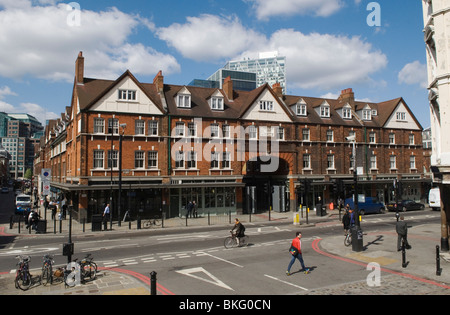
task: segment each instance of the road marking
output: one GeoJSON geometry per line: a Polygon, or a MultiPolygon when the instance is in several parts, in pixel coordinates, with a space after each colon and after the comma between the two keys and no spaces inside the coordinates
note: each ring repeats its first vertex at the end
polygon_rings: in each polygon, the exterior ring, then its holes
{"type": "Polygon", "coordinates": [[[228,290],[234,291],[234,289],[233,289],[204,269],[205,268],[200,267],[196,267],[198,268],[193,268],[184,270],[176,271],[176,272],[193,278],[199,280],[215,285],[228,290]],[[205,279],[204,277],[199,277],[201,276],[194,275],[194,273],[199,273],[204,274],[209,278],[205,279]]]}
{"type": "Polygon", "coordinates": [[[208,253],[204,253],[204,255],[211,257],[216,259],[230,264],[241,268],[243,268],[245,267],[238,264],[232,262],[216,256],[212,255],[208,253]]]}
{"type": "Polygon", "coordinates": [[[275,280],[288,285],[298,288],[305,291],[309,291],[309,290],[303,287],[290,283],[286,281],[281,280],[275,277],[269,275],[265,275],[265,277],[275,280]]]}

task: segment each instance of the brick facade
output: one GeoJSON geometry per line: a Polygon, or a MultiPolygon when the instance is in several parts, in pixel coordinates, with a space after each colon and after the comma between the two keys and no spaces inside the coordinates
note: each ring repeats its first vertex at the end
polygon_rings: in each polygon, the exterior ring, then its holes
{"type": "MultiPolygon", "coordinates": [[[[265,85],[249,92],[232,90],[232,81],[226,80],[223,90],[166,84],[160,71],[151,84],[141,83],[128,71],[115,81],[82,78],[84,58],[80,52],[76,64],[76,75],[71,106],[65,116],[68,120],[59,122],[64,125],[65,151],[45,162],[55,168],[57,176],[53,178],[52,187],[72,200],[75,208],[84,215],[97,214],[107,201],[117,204],[119,172],[119,133],[123,133],[122,148],[122,194],[123,208],[154,214],[163,211],[169,216],[184,215],[184,207],[189,200],[196,199],[200,212],[220,213],[230,210],[237,212],[259,211],[269,209],[271,199],[264,191],[265,187],[277,187],[289,201],[278,210],[286,211],[293,210],[303,201],[295,192],[299,180],[310,178],[314,184],[310,200],[317,201],[318,197],[329,202],[336,199],[330,188],[333,180],[351,181],[353,175],[351,165],[352,145],[345,137],[356,134],[357,167],[362,169],[362,190],[367,195],[378,196],[386,202],[390,199],[389,183],[395,179],[406,180],[419,198],[422,193],[424,156],[422,146],[422,128],[402,98],[380,103],[357,102],[351,89],[344,90],[338,100],[283,95],[278,86],[265,85]],[[263,171],[275,158],[279,158],[277,168],[263,171]],[[108,157],[112,148],[115,153],[112,173],[108,157]],[[112,122],[115,130],[112,137],[110,126],[112,122]]],[[[46,143],[51,146],[55,138],[48,137],[46,143]]]]}

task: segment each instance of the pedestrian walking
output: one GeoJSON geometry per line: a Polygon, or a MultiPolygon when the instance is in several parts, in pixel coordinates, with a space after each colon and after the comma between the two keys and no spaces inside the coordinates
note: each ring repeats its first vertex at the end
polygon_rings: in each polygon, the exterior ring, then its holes
{"type": "Polygon", "coordinates": [[[291,260],[288,266],[286,273],[287,277],[291,275],[290,270],[296,259],[298,259],[302,267],[303,268],[299,271],[303,271],[306,275],[307,274],[309,273],[309,269],[305,267],[305,266],[302,254],[301,240],[302,236],[301,232],[296,232],[296,236],[293,240],[291,244],[290,250],[289,250],[292,256],[291,260]]]}
{"type": "Polygon", "coordinates": [[[193,208],[192,206],[193,210],[192,208],[193,212],[193,216],[194,218],[198,218],[198,206],[195,200],[191,203],[193,203],[193,208]]]}
{"type": "Polygon", "coordinates": [[[106,232],[107,228],[107,224],[109,220],[110,222],[110,204],[108,203],[105,208],[103,214],[103,219],[104,229],[106,232]]]}
{"type": "Polygon", "coordinates": [[[402,250],[402,240],[404,240],[406,250],[407,249],[411,249],[411,247],[408,242],[407,240],[407,236],[408,228],[407,224],[404,220],[404,216],[401,216],[399,221],[396,224],[396,231],[398,235],[397,248],[398,252],[402,250]]]}
{"type": "Polygon", "coordinates": [[[189,201],[186,208],[187,210],[186,218],[192,218],[192,215],[193,205],[192,201],[189,201]]]}

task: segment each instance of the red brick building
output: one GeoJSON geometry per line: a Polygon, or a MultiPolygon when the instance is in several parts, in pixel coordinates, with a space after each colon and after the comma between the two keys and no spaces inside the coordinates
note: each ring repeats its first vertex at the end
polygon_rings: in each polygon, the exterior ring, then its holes
{"type": "Polygon", "coordinates": [[[345,137],[356,135],[356,166],[359,172],[360,193],[378,198],[387,203],[392,199],[392,184],[394,179],[403,180],[404,198],[421,199],[424,193],[423,185],[428,181],[423,173],[422,127],[402,98],[379,103],[356,102],[352,89],[343,90],[338,99],[330,99],[283,95],[281,87],[264,85],[250,92],[233,90],[233,81],[227,79],[222,89],[206,88],[165,84],[162,72],[158,73],[152,83],[142,83],[128,70],[115,81],[84,78],[84,58],[81,52],[76,61],[76,72],[71,105],[67,112],[64,131],[47,144],[54,148],[62,147],[51,155],[51,168],[57,171],[52,183],[53,190],[68,197],[81,217],[101,212],[105,203],[112,201],[114,212],[117,208],[119,184],[119,157],[122,152],[122,212],[129,208],[132,214],[151,215],[164,211],[168,217],[185,215],[185,207],[189,201],[196,200],[200,214],[205,213],[246,212],[267,210],[271,205],[275,211],[293,211],[302,201],[295,191],[302,179],[311,179],[311,189],[308,193],[311,206],[320,199],[330,203],[338,197],[331,189],[333,181],[342,180],[344,187],[350,186],[353,178],[352,145],[345,137]],[[122,135],[122,150],[120,150],[120,135],[122,135]]]}

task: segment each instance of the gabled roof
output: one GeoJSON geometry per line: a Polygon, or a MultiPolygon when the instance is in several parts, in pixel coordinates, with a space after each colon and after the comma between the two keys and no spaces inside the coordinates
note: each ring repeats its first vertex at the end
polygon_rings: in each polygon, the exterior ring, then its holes
{"type": "Polygon", "coordinates": [[[129,77],[142,91],[159,109],[163,113],[165,112],[160,97],[154,84],[140,83],[132,73],[128,70],[115,81],[109,80],[105,80],[84,78],[83,84],[77,84],[76,87],[81,110],[87,110],[118,85],[125,78],[129,77]]]}

